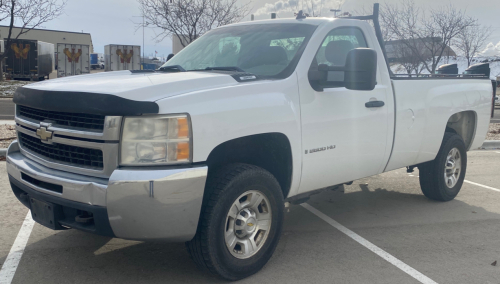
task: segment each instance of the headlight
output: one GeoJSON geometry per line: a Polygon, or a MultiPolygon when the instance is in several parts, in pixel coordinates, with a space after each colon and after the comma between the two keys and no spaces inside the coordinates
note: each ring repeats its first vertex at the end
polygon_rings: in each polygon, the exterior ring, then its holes
{"type": "Polygon", "coordinates": [[[157,165],[166,164],[187,163],[191,161],[191,149],[192,141],[190,135],[190,122],[187,115],[172,115],[168,116],[160,116],[154,117],[150,116],[142,117],[124,117],[121,144],[121,155],[120,164],[130,166],[135,165],[157,165]]]}

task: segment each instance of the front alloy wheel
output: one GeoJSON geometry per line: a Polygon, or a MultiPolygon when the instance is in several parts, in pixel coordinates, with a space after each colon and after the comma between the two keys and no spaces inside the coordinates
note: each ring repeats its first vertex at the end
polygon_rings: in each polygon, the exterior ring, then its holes
{"type": "Polygon", "coordinates": [[[230,253],[235,257],[239,259],[246,259],[256,254],[263,246],[269,234],[272,221],[272,211],[270,203],[266,196],[261,192],[254,190],[250,190],[239,196],[233,203],[226,217],[225,236],[225,243],[230,253]]]}
{"type": "Polygon", "coordinates": [[[257,272],[268,262],[277,246],[281,233],[284,214],[284,199],[280,185],[273,175],[260,167],[246,164],[231,164],[213,172],[209,172],[197,233],[193,239],[186,243],[188,251],[197,265],[228,280],[238,280],[249,276],[257,272]]]}

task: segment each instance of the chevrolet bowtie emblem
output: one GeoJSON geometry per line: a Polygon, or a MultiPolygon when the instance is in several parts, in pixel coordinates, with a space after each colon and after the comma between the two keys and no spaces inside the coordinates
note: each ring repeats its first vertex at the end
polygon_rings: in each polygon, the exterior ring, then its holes
{"type": "Polygon", "coordinates": [[[52,138],[53,132],[47,130],[46,127],[40,127],[36,132],[37,136],[39,136],[41,140],[46,141],[48,141],[48,139],[52,138]]]}
{"type": "Polygon", "coordinates": [[[251,227],[251,226],[255,225],[252,223],[248,223],[247,225],[251,227]]]}

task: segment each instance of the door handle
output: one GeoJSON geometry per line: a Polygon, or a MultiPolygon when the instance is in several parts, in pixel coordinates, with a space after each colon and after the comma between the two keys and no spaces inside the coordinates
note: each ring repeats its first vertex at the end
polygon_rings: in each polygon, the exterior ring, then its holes
{"type": "Polygon", "coordinates": [[[366,103],[365,102],[365,107],[368,108],[373,108],[382,107],[386,104],[382,101],[370,101],[366,103]]]}

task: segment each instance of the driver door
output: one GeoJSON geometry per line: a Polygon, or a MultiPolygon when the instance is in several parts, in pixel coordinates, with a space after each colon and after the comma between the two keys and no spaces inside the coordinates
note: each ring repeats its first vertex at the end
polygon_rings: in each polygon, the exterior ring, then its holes
{"type": "MultiPolygon", "coordinates": [[[[377,85],[373,91],[360,91],[346,89],[343,85],[343,71],[335,71],[327,76],[333,82],[324,86],[323,90],[314,87],[314,83],[306,79],[299,81],[301,101],[303,160],[302,176],[299,193],[343,183],[369,176],[375,175],[382,172],[384,165],[388,135],[388,119],[389,112],[387,106],[372,107],[366,102],[375,101],[387,101],[389,87],[381,84],[377,75],[377,85]]],[[[363,32],[360,28],[352,27],[340,27],[331,30],[320,45],[311,65],[311,70],[317,70],[319,64],[325,64],[331,66],[344,66],[348,51],[360,47],[369,47],[363,32]]]]}

